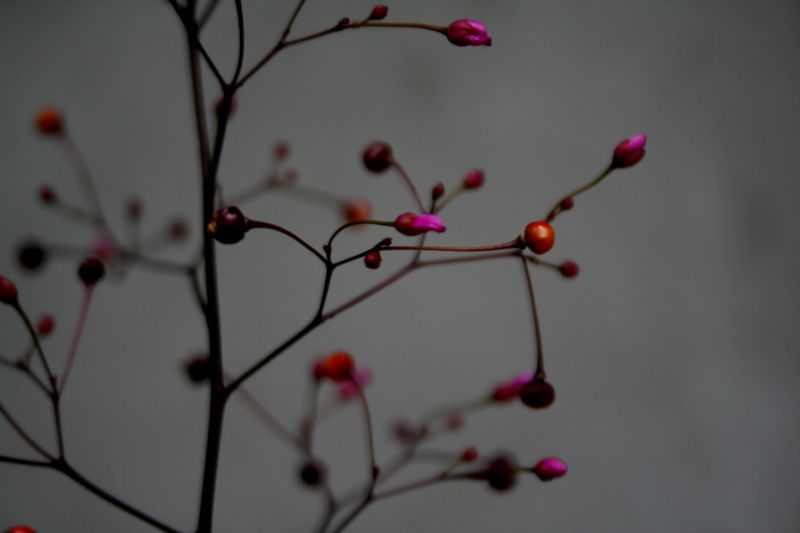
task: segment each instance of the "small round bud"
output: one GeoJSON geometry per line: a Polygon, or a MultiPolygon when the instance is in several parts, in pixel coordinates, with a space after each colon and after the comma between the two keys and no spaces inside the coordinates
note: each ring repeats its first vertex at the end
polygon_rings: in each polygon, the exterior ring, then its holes
{"type": "Polygon", "coordinates": [[[483,184],[485,180],[485,176],[483,171],[477,169],[472,171],[471,171],[464,176],[462,184],[465,190],[472,190],[480,188],[483,184]]]}
{"type": "Polygon", "coordinates": [[[17,258],[19,263],[25,270],[32,271],[39,270],[45,263],[47,259],[47,253],[44,247],[39,243],[35,241],[27,241],[22,244],[18,250],[17,258]]]}
{"type": "Polygon", "coordinates": [[[18,298],[18,293],[16,285],[8,278],[0,275],[0,302],[10,305],[16,305],[18,298]]]}
{"type": "Polygon", "coordinates": [[[647,138],[646,134],[640,133],[628,139],[621,141],[614,150],[611,165],[614,168],[628,168],[635,165],[644,157],[647,138]]]}
{"type": "Polygon", "coordinates": [[[301,481],[305,485],[311,487],[316,487],[324,480],[326,472],[324,466],[318,462],[314,461],[308,461],[302,465],[298,473],[301,481]]]}
{"type": "Polygon", "coordinates": [[[501,492],[507,491],[512,488],[516,481],[517,476],[516,465],[512,458],[502,455],[500,455],[491,460],[488,464],[484,474],[486,480],[492,489],[501,492]]]}
{"type": "Polygon", "coordinates": [[[25,525],[15,525],[5,530],[4,533],[37,533],[35,529],[29,526],[25,525]]]}
{"type": "Polygon", "coordinates": [[[398,216],[394,223],[395,229],[402,234],[408,236],[417,236],[431,231],[442,233],[446,231],[446,227],[442,220],[436,215],[427,213],[419,215],[410,212],[406,212],[398,216]]]}
{"type": "Polygon", "coordinates": [[[103,263],[99,258],[91,257],[82,261],[78,269],[78,275],[82,282],[87,286],[93,286],[103,278],[105,273],[105,267],[103,263]]]}
{"type": "Polygon", "coordinates": [[[375,250],[368,253],[364,256],[364,263],[367,268],[372,269],[377,269],[381,266],[382,257],[379,251],[375,250]]]}
{"type": "Polygon", "coordinates": [[[60,111],[53,107],[47,106],[40,109],[36,116],[35,122],[37,130],[42,134],[47,135],[56,135],[61,134],[64,128],[64,122],[63,117],[60,111]]]}
{"type": "Polygon", "coordinates": [[[572,209],[574,206],[574,198],[570,196],[569,196],[562,199],[559,205],[560,205],[560,209],[564,211],[572,209]]]}
{"type": "Polygon", "coordinates": [[[431,197],[434,202],[443,197],[446,191],[444,185],[440,182],[435,184],[431,190],[431,197]]]}
{"type": "Polygon", "coordinates": [[[381,20],[385,18],[388,14],[388,7],[382,4],[378,4],[373,7],[369,16],[369,20],[381,20]]]}
{"type": "Polygon", "coordinates": [[[527,225],[525,229],[524,236],[525,243],[531,251],[537,254],[543,254],[549,251],[553,246],[555,242],[555,233],[553,228],[547,221],[536,221],[527,225]]]}
{"type": "Polygon", "coordinates": [[[315,378],[320,379],[326,378],[336,382],[340,382],[351,379],[355,368],[354,361],[351,355],[345,351],[337,351],[322,359],[317,361],[314,365],[313,370],[315,378]]]}
{"type": "Polygon", "coordinates": [[[541,409],[549,407],[554,401],[555,397],[555,391],[553,386],[542,377],[535,376],[532,380],[525,384],[519,391],[519,397],[524,404],[534,409],[541,409]]]}
{"type": "Polygon", "coordinates": [[[206,381],[210,378],[210,368],[208,356],[202,352],[201,354],[197,354],[184,361],[183,366],[185,374],[193,384],[200,384],[206,381]]]}
{"type": "Polygon", "coordinates": [[[366,147],[363,153],[363,163],[368,170],[375,173],[381,173],[388,169],[393,161],[393,155],[391,147],[386,142],[376,142],[366,147]]]}
{"type": "Polygon", "coordinates": [[[273,148],[273,154],[276,160],[283,160],[289,157],[290,151],[290,146],[288,142],[284,140],[276,142],[273,148]]]}
{"type": "Polygon", "coordinates": [[[50,314],[41,316],[36,324],[36,331],[39,336],[47,336],[54,330],[55,324],[54,318],[50,314]]]}
{"type": "Polygon", "coordinates": [[[51,205],[55,203],[58,199],[57,195],[55,191],[51,186],[47,185],[42,185],[39,189],[38,193],[39,199],[43,204],[47,205],[51,205]]]}
{"type": "Polygon", "coordinates": [[[189,225],[187,221],[182,218],[174,218],[169,224],[167,228],[167,234],[170,239],[174,241],[183,241],[189,236],[189,225]]]}
{"type": "Polygon", "coordinates": [[[478,21],[467,19],[461,19],[453,22],[447,27],[446,34],[448,40],[453,44],[457,46],[491,46],[493,40],[486,30],[485,25],[478,21]]]}
{"type": "Polygon", "coordinates": [[[559,267],[559,271],[564,278],[572,279],[576,277],[579,273],[579,266],[576,262],[569,260],[565,260],[559,267]]]}
{"type": "Polygon", "coordinates": [[[207,229],[214,237],[219,242],[225,244],[233,244],[242,240],[248,230],[247,220],[239,208],[231,206],[219,210],[214,214],[210,223],[208,224],[207,229]]]}
{"type": "Polygon", "coordinates": [[[532,468],[532,472],[537,475],[541,481],[549,481],[564,476],[568,470],[567,464],[561,459],[557,457],[549,457],[541,460],[532,468]]]}
{"type": "Polygon", "coordinates": [[[140,220],[143,212],[143,203],[141,199],[135,197],[129,199],[126,203],[125,209],[128,219],[135,222],[140,220]]]}
{"type": "Polygon", "coordinates": [[[367,200],[361,199],[351,199],[344,206],[343,214],[345,219],[348,223],[364,221],[369,219],[372,215],[372,210],[371,205],[367,200]]]}
{"type": "Polygon", "coordinates": [[[467,462],[472,462],[477,460],[479,454],[476,448],[471,446],[464,449],[461,454],[461,461],[466,463],[467,462]]]}

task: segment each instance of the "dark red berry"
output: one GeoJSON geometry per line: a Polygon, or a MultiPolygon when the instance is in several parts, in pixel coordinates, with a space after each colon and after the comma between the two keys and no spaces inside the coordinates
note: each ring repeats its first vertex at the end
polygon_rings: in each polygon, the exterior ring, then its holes
{"type": "Polygon", "coordinates": [[[15,525],[5,530],[4,533],[37,533],[35,529],[29,526],[25,525],[15,525]]]}
{"type": "Polygon", "coordinates": [[[387,16],[388,12],[388,7],[385,5],[379,4],[374,6],[370,14],[369,20],[382,20],[387,16]]]}
{"type": "Polygon", "coordinates": [[[461,462],[471,462],[475,461],[478,457],[478,450],[474,447],[471,446],[466,448],[462,451],[461,458],[461,462]]]}
{"type": "Polygon", "coordinates": [[[208,360],[208,356],[204,354],[199,354],[194,356],[193,356],[184,362],[183,367],[187,376],[192,383],[199,384],[204,382],[210,378],[210,366],[208,360]]]}
{"type": "Polygon", "coordinates": [[[536,409],[541,409],[549,407],[554,401],[555,397],[555,391],[553,386],[542,377],[535,377],[530,381],[521,387],[519,392],[519,396],[522,402],[529,407],[536,409]]]}
{"type": "Polygon", "coordinates": [[[301,466],[299,474],[302,483],[310,487],[316,487],[325,479],[325,467],[320,463],[313,461],[308,461],[301,466]]]}
{"type": "Polygon", "coordinates": [[[212,219],[207,228],[217,241],[224,244],[233,244],[242,240],[248,230],[247,220],[239,208],[231,206],[219,210],[213,215],[212,219]]]}
{"type": "Polygon", "coordinates": [[[48,335],[53,331],[55,324],[54,318],[50,315],[43,315],[38,321],[36,325],[36,331],[39,336],[44,336],[48,335]]]}
{"type": "Polygon", "coordinates": [[[484,172],[478,169],[471,171],[465,175],[462,182],[464,189],[471,190],[478,189],[483,185],[485,178],[484,172]]]}
{"type": "Polygon", "coordinates": [[[431,193],[431,197],[434,202],[441,198],[445,193],[445,186],[440,182],[433,186],[431,193]]]}
{"type": "Polygon", "coordinates": [[[93,257],[91,257],[84,260],[80,265],[78,269],[78,276],[85,285],[89,286],[93,286],[103,278],[105,273],[105,267],[102,261],[93,257]]]}
{"type": "Polygon", "coordinates": [[[40,187],[38,194],[41,202],[46,205],[51,205],[57,201],[57,195],[55,191],[50,185],[44,185],[40,187]]]}
{"type": "Polygon", "coordinates": [[[364,263],[367,268],[372,269],[377,269],[380,267],[382,259],[381,255],[379,251],[371,251],[364,256],[364,263]]]}
{"type": "Polygon", "coordinates": [[[504,455],[500,455],[491,460],[488,464],[484,473],[484,477],[492,489],[501,492],[507,491],[513,487],[516,481],[517,476],[516,465],[512,459],[504,455]]]}
{"type": "Polygon", "coordinates": [[[560,201],[560,206],[561,210],[569,210],[573,208],[574,206],[574,201],[573,197],[569,196],[564,198],[560,201]]]}
{"type": "Polygon", "coordinates": [[[355,367],[353,358],[348,352],[339,350],[316,362],[313,367],[314,375],[317,379],[327,378],[336,382],[341,382],[351,379],[355,367]]]}
{"type": "Polygon", "coordinates": [[[21,245],[18,251],[18,261],[23,268],[30,271],[35,271],[42,267],[42,265],[47,261],[47,255],[46,251],[42,245],[35,241],[27,241],[21,245]]]}
{"type": "Polygon", "coordinates": [[[59,134],[63,131],[64,125],[63,117],[60,111],[53,107],[48,106],[40,109],[36,116],[35,122],[37,130],[41,133],[47,135],[55,135],[59,134]]]}
{"type": "Polygon", "coordinates": [[[0,302],[11,305],[15,305],[18,299],[18,292],[15,284],[11,280],[4,276],[0,276],[0,302]]]}
{"type": "Polygon", "coordinates": [[[392,149],[387,143],[381,142],[376,142],[366,147],[363,153],[363,163],[367,169],[375,173],[381,173],[388,169],[391,164],[393,159],[392,149]]]}
{"type": "Polygon", "coordinates": [[[565,260],[559,267],[559,271],[563,277],[571,279],[576,277],[579,273],[579,267],[577,263],[570,260],[565,260]]]}

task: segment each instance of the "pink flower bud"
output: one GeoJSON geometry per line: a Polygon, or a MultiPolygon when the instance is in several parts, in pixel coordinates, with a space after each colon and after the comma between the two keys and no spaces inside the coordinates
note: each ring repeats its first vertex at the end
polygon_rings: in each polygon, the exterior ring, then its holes
{"type": "Polygon", "coordinates": [[[494,401],[503,403],[510,401],[518,396],[520,389],[527,383],[533,379],[533,374],[530,372],[524,372],[519,374],[510,380],[501,383],[494,388],[491,396],[494,401]]]}
{"type": "Polygon", "coordinates": [[[395,229],[399,232],[408,236],[415,236],[423,234],[429,231],[433,231],[438,233],[442,233],[446,231],[446,227],[443,222],[438,216],[431,214],[424,214],[418,215],[408,212],[397,217],[394,224],[395,229]]]}
{"type": "Polygon", "coordinates": [[[563,476],[567,473],[568,469],[567,465],[564,461],[557,457],[548,457],[541,460],[533,467],[532,472],[543,481],[549,481],[563,476]]]}
{"type": "Polygon", "coordinates": [[[618,144],[614,151],[611,167],[616,168],[627,168],[635,165],[645,156],[645,145],[648,137],[642,132],[628,139],[624,140],[618,144]]]}
{"type": "MultiPolygon", "coordinates": [[[[358,386],[351,380],[339,382],[338,389],[339,395],[342,400],[347,400],[356,397],[358,394],[358,386]]],[[[373,374],[370,368],[366,367],[357,367],[353,375],[354,378],[362,388],[367,386],[373,380],[373,374]]]]}
{"type": "Polygon", "coordinates": [[[447,38],[451,43],[457,46],[491,46],[492,39],[487,32],[485,27],[481,22],[468,19],[461,19],[453,22],[449,25],[446,32],[447,38]]]}
{"type": "Polygon", "coordinates": [[[483,185],[485,178],[483,171],[476,169],[466,174],[463,179],[463,185],[464,189],[471,190],[478,189],[483,185]]]}

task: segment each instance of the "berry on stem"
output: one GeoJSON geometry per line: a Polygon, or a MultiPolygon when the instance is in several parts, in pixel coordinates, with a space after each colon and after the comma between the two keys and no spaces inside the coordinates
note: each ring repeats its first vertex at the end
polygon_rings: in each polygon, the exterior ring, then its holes
{"type": "Polygon", "coordinates": [[[210,222],[207,226],[207,231],[213,235],[214,239],[223,244],[233,244],[241,241],[249,229],[247,219],[243,214],[240,209],[234,206],[231,206],[220,209],[214,213],[210,222]]]}
{"type": "Polygon", "coordinates": [[[350,223],[368,220],[372,215],[372,210],[371,205],[367,200],[361,199],[350,199],[344,206],[343,214],[346,221],[350,223]]]}
{"type": "Polygon", "coordinates": [[[0,275],[0,302],[10,305],[16,305],[18,300],[18,293],[16,285],[7,277],[0,275]]]}
{"type": "Polygon", "coordinates": [[[645,156],[645,148],[647,137],[643,132],[623,141],[618,144],[613,153],[611,167],[620,169],[634,166],[645,156]]]}
{"type": "Polygon", "coordinates": [[[563,198],[560,203],[559,205],[561,210],[564,211],[572,209],[574,206],[574,199],[572,196],[568,196],[564,198],[563,198]]]}
{"type": "Polygon", "coordinates": [[[47,135],[58,135],[62,133],[64,128],[64,121],[61,111],[56,108],[48,106],[45,106],[39,110],[36,116],[35,122],[37,130],[42,134],[47,135]]]}
{"type": "Polygon", "coordinates": [[[20,264],[25,270],[32,271],[39,270],[45,263],[47,259],[47,253],[44,247],[38,242],[31,240],[23,243],[18,250],[17,258],[20,264]]]}
{"type": "Polygon", "coordinates": [[[505,455],[498,455],[489,461],[484,472],[482,473],[482,477],[486,480],[491,488],[499,492],[504,492],[511,489],[514,485],[517,477],[516,464],[513,459],[505,455]]]}
{"type": "Polygon", "coordinates": [[[487,31],[485,25],[478,21],[469,19],[461,19],[453,22],[447,27],[446,32],[447,39],[453,44],[457,46],[491,46],[492,40],[487,31]]]}
{"type": "Polygon", "coordinates": [[[431,192],[431,198],[435,203],[439,199],[444,196],[445,192],[446,192],[443,183],[439,182],[432,187],[431,192]]]}
{"type": "Polygon", "coordinates": [[[473,446],[469,446],[463,450],[460,457],[461,461],[466,463],[471,462],[477,460],[479,454],[477,449],[473,446]]]}
{"type": "Polygon", "coordinates": [[[372,269],[377,269],[381,266],[382,257],[379,251],[375,250],[368,253],[364,256],[364,263],[367,268],[372,269]]]}
{"type": "Polygon", "coordinates": [[[82,261],[78,269],[78,275],[82,282],[88,287],[93,286],[103,278],[105,273],[105,267],[103,263],[99,258],[91,257],[82,261]]]}
{"type": "Polygon", "coordinates": [[[374,173],[381,173],[387,170],[391,165],[393,161],[393,155],[391,147],[386,142],[374,142],[366,147],[363,152],[362,158],[365,166],[368,170],[374,173]]]}
{"type": "Polygon", "coordinates": [[[41,336],[45,336],[50,334],[54,330],[55,324],[54,318],[48,314],[40,317],[36,324],[36,329],[37,335],[41,336]]]}
{"type": "Polygon", "coordinates": [[[531,251],[537,254],[543,254],[549,251],[553,246],[555,242],[555,232],[552,226],[547,221],[534,221],[527,225],[525,229],[524,236],[525,243],[531,251]]]}
{"type": "Polygon", "coordinates": [[[206,354],[203,353],[192,356],[183,363],[183,368],[186,375],[193,384],[200,384],[206,381],[210,378],[210,367],[208,357],[206,354]]]}
{"type": "Polygon", "coordinates": [[[313,367],[313,373],[315,378],[319,380],[327,378],[335,382],[342,382],[351,379],[354,369],[354,362],[352,357],[348,352],[339,350],[324,358],[317,361],[313,367]]]}
{"type": "Polygon", "coordinates": [[[564,278],[571,279],[577,277],[580,271],[579,266],[575,261],[570,260],[566,260],[559,265],[559,271],[564,278]]]}
{"type": "Polygon", "coordinates": [[[483,184],[485,180],[485,176],[483,171],[477,169],[471,171],[464,176],[462,183],[463,188],[467,190],[472,190],[480,188],[483,184]]]}
{"type": "Polygon", "coordinates": [[[555,397],[555,388],[542,376],[533,376],[535,377],[521,387],[518,394],[522,402],[529,407],[536,409],[541,409],[549,407],[554,401],[555,397]]]}
{"type": "Polygon", "coordinates": [[[37,533],[35,529],[29,526],[25,525],[16,525],[4,530],[4,533],[37,533]]]}
{"type": "Polygon", "coordinates": [[[369,16],[369,20],[373,20],[375,21],[384,19],[388,14],[388,7],[382,4],[378,4],[373,7],[369,16]]]}
{"type": "Polygon", "coordinates": [[[549,481],[564,476],[568,470],[567,464],[561,459],[557,457],[548,457],[539,461],[531,470],[542,481],[549,481]]]}

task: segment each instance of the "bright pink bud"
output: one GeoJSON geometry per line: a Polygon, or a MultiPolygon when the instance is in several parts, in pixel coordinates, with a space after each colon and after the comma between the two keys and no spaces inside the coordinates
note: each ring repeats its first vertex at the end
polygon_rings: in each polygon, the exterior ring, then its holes
{"type": "Polygon", "coordinates": [[[568,469],[567,465],[564,461],[557,457],[549,457],[541,460],[533,467],[532,472],[538,476],[541,481],[549,481],[563,476],[567,473],[568,469]]]}
{"type": "Polygon", "coordinates": [[[395,229],[401,233],[408,236],[417,236],[431,231],[442,233],[446,231],[446,227],[443,222],[438,216],[431,214],[424,214],[418,215],[408,212],[397,217],[394,224],[395,229]]]}
{"type": "Polygon", "coordinates": [[[627,168],[635,165],[645,156],[645,146],[647,139],[646,134],[640,133],[628,139],[624,140],[618,144],[614,151],[611,167],[616,168],[627,168]]]}
{"type": "MultiPolygon", "coordinates": [[[[351,399],[358,395],[359,388],[352,380],[341,381],[338,386],[340,399],[344,400],[351,399]]],[[[366,367],[358,367],[355,371],[353,375],[354,378],[362,388],[367,386],[373,380],[373,374],[370,368],[366,367]]]]}
{"type": "Polygon", "coordinates": [[[4,276],[0,276],[0,302],[11,305],[16,305],[18,298],[18,292],[15,284],[11,280],[4,276]]]}
{"type": "Polygon", "coordinates": [[[453,22],[449,25],[446,32],[447,38],[451,43],[457,46],[491,46],[492,39],[487,32],[485,27],[481,22],[468,19],[461,19],[453,22]]]}
{"type": "Polygon", "coordinates": [[[518,395],[521,388],[527,383],[533,379],[533,374],[530,372],[524,372],[519,374],[510,380],[503,382],[495,387],[492,393],[492,400],[499,402],[507,402],[515,399],[518,395]]]}
{"type": "Polygon", "coordinates": [[[463,185],[464,189],[472,190],[480,188],[483,185],[485,178],[483,171],[479,170],[473,170],[465,175],[463,179],[463,185]]]}
{"type": "Polygon", "coordinates": [[[100,235],[94,239],[90,247],[91,254],[100,259],[107,262],[109,258],[115,254],[116,250],[115,243],[109,238],[103,235],[100,235]]]}

